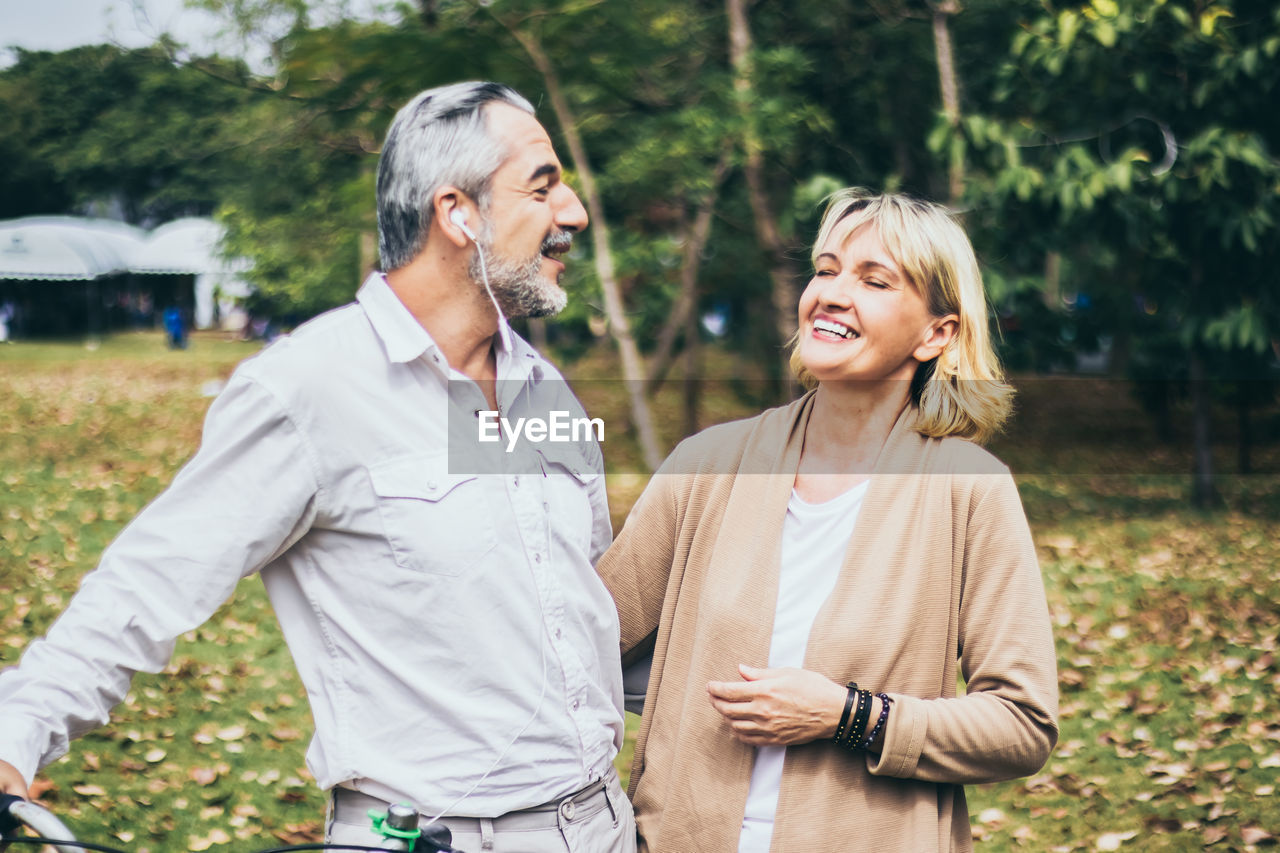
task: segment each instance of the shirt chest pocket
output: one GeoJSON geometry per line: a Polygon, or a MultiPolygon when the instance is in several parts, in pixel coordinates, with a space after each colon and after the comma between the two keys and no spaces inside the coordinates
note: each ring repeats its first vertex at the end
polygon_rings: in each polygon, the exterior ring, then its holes
{"type": "Polygon", "coordinates": [[[551,445],[539,448],[538,455],[548,497],[546,509],[558,517],[558,528],[568,544],[580,552],[589,560],[594,519],[589,492],[599,475],[589,466],[581,452],[576,447],[551,445]]]}
{"type": "Polygon", "coordinates": [[[485,497],[485,483],[478,475],[449,473],[447,454],[401,457],[377,464],[368,469],[380,517],[396,562],[402,567],[445,576],[456,576],[465,572],[496,546],[496,529],[485,497]]]}

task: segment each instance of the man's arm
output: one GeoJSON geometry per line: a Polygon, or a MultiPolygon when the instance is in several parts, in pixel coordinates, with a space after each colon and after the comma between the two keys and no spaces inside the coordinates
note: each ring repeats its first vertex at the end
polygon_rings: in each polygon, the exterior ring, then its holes
{"type": "Polygon", "coordinates": [[[26,781],[21,773],[12,765],[0,759],[0,792],[25,798],[29,796],[26,781]]]}
{"type": "Polygon", "coordinates": [[[107,549],[97,570],[86,575],[79,591],[45,638],[30,644],[19,666],[0,672],[0,785],[12,793],[22,793],[38,769],[64,754],[71,739],[105,722],[138,671],[159,672],[171,658],[175,637],[202,624],[229,596],[238,581],[276,558],[311,526],[319,489],[311,451],[278,400],[241,370],[210,409],[200,450],[164,493],[148,506],[107,549]]]}

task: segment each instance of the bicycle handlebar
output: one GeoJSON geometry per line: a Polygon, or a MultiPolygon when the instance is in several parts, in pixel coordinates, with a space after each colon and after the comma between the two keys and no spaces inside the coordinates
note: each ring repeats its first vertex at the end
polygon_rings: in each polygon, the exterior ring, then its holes
{"type": "MultiPolygon", "coordinates": [[[[103,851],[107,853],[122,853],[114,848],[79,842],[69,828],[53,814],[41,806],[14,795],[0,794],[0,853],[4,852],[11,842],[49,843],[61,853],[84,853],[88,851],[103,851]],[[16,836],[18,828],[24,825],[33,831],[37,837],[16,836]]],[[[442,825],[426,830],[414,846],[415,853],[432,853],[436,851],[458,853],[450,844],[449,832],[442,825]]],[[[288,851],[332,850],[371,851],[375,853],[392,853],[388,848],[359,845],[349,845],[325,843],[315,843],[273,848],[261,853],[284,853],[288,851]]]]}
{"type": "Polygon", "coordinates": [[[84,849],[76,841],[74,834],[53,814],[39,805],[13,795],[3,794],[0,798],[0,846],[7,846],[6,838],[11,838],[14,832],[20,824],[28,827],[40,836],[54,840],[54,844],[60,853],[80,853],[84,849]]]}

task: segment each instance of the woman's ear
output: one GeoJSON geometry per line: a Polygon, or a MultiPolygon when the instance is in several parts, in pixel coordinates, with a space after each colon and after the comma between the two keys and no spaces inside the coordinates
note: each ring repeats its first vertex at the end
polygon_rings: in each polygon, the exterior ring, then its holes
{"type": "Polygon", "coordinates": [[[958,316],[954,314],[947,314],[942,317],[933,319],[925,331],[924,339],[913,353],[914,358],[922,364],[937,358],[955,338],[958,328],[958,316]]]}

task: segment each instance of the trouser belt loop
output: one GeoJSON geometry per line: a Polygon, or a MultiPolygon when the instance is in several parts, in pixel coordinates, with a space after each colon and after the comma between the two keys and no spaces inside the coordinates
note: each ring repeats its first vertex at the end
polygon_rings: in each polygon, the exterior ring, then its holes
{"type": "Polygon", "coordinates": [[[494,823],[492,819],[485,818],[479,820],[479,824],[481,837],[481,851],[491,851],[495,849],[494,838],[494,823]]]}

